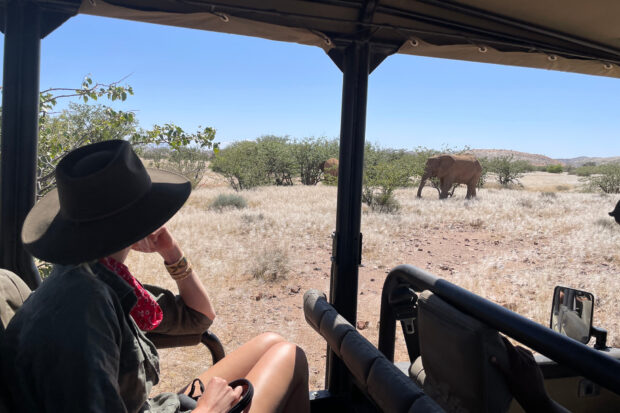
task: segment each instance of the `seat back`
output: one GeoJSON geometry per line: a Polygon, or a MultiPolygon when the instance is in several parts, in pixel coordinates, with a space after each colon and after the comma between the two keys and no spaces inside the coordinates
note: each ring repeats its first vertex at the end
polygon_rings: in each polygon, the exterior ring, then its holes
{"type": "Polygon", "coordinates": [[[503,366],[508,364],[505,346],[499,336],[498,332],[475,319],[459,311],[431,292],[425,290],[418,298],[418,333],[421,357],[414,361],[410,370],[410,376],[420,384],[428,395],[432,397],[448,412],[504,412],[508,410],[512,397],[499,371],[490,362],[490,358],[494,355],[503,366]]]}
{"type": "MultiPolygon", "coordinates": [[[[21,278],[8,270],[0,269],[0,343],[1,343],[5,329],[11,319],[29,295],[31,291],[21,278]]],[[[8,412],[8,395],[6,394],[6,387],[0,375],[0,413],[8,412]]]]}

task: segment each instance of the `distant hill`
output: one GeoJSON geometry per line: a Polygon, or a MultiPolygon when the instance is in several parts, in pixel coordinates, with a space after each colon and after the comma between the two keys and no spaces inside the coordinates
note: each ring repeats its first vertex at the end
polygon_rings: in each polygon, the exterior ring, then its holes
{"type": "Polygon", "coordinates": [[[513,156],[513,160],[521,160],[526,161],[535,166],[546,166],[560,163],[560,161],[543,155],[501,149],[472,149],[467,152],[475,154],[474,155],[479,158],[494,158],[508,156],[513,156]]]}
{"type": "Polygon", "coordinates": [[[620,156],[614,157],[580,157],[568,159],[557,159],[565,165],[578,167],[588,162],[593,162],[597,164],[602,164],[616,162],[620,162],[620,156]]]}
{"type": "Polygon", "coordinates": [[[523,160],[528,162],[535,166],[545,166],[557,164],[561,164],[565,166],[570,166],[577,167],[582,165],[587,162],[593,162],[597,164],[601,164],[615,162],[620,162],[620,156],[610,157],[579,157],[567,159],[554,159],[544,155],[528,153],[510,150],[498,149],[473,149],[468,151],[479,158],[494,158],[506,156],[513,156],[515,160],[523,160]]]}

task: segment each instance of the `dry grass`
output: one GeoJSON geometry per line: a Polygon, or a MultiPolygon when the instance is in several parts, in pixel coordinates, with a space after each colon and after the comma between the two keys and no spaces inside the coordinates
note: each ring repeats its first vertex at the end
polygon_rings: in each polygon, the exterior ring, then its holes
{"type": "MultiPolygon", "coordinates": [[[[609,330],[609,344],[620,346],[620,309],[616,292],[620,289],[620,226],[606,224],[617,198],[591,194],[548,190],[549,186],[568,185],[562,181],[539,185],[553,196],[526,190],[481,189],[477,200],[465,201],[465,188],[458,188],[453,199],[438,201],[435,189],[425,189],[422,199],[415,199],[415,188],[395,192],[402,209],[396,214],[363,213],[362,225],[364,236],[363,265],[360,269],[358,319],[370,323],[360,332],[376,344],[381,289],[386,273],[395,265],[408,263],[425,269],[546,325],[554,286],[560,284],[590,291],[596,296],[595,324],[609,330]]],[[[302,293],[312,287],[328,293],[331,249],[331,234],[335,227],[336,187],[306,187],[298,185],[292,187],[270,187],[242,193],[248,204],[247,209],[218,212],[207,209],[210,202],[221,193],[232,193],[224,188],[201,188],[195,191],[186,205],[169,225],[203,280],[218,310],[218,316],[212,329],[219,336],[228,352],[262,331],[275,331],[300,345],[309,355],[312,388],[322,388],[325,362],[325,344],[305,322],[302,307],[302,293]],[[288,257],[286,264],[290,271],[286,278],[275,282],[254,279],[251,268],[266,251],[280,251],[288,257]]],[[[199,348],[162,351],[162,382],[157,391],[175,390],[209,364],[208,352],[199,348]]],[[[131,269],[144,281],[174,287],[159,260],[153,256],[133,253],[128,261],[131,269]]],[[[398,338],[397,359],[406,360],[406,352],[398,338]]]]}

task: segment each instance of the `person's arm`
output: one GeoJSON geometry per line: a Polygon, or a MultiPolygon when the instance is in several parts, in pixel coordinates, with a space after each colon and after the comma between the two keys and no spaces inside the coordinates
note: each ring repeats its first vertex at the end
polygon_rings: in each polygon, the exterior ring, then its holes
{"type": "MultiPolygon", "coordinates": [[[[211,320],[215,318],[216,314],[212,304],[202,283],[192,268],[189,275],[183,279],[175,280],[179,290],[179,294],[187,306],[203,314],[211,320]]],[[[183,257],[183,253],[180,247],[165,226],[146,237],[132,246],[132,249],[143,252],[157,252],[164,260],[165,264],[172,264],[176,263],[183,257]]]]}
{"type": "Polygon", "coordinates": [[[495,357],[491,358],[491,363],[501,372],[505,379],[507,386],[515,398],[526,412],[538,412],[565,413],[569,411],[549,397],[544,386],[544,377],[531,352],[520,346],[514,347],[505,337],[501,336],[504,342],[507,352],[509,363],[509,367],[507,368],[498,363],[495,357]]]}

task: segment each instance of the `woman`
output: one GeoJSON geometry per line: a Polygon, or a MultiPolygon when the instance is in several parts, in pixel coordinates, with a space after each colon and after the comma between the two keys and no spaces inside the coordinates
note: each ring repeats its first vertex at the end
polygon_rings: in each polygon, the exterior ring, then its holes
{"type": "MultiPolygon", "coordinates": [[[[182,206],[191,191],[190,185],[182,176],[162,171],[146,170],[126,141],[107,141],[79,148],[62,159],[56,170],[57,190],[44,197],[29,213],[22,232],[23,244],[36,257],[56,264],[52,273],[22,306],[7,328],[2,350],[2,372],[18,412],[181,412],[179,395],[165,392],[149,400],[151,389],[159,380],[159,364],[156,350],[142,330],[171,334],[203,332],[213,321],[215,312],[204,287],[176,241],[164,225],[182,206]],[[160,255],[169,274],[177,282],[179,297],[164,289],[152,288],[147,292],[123,263],[131,249],[160,255]]],[[[307,362],[302,350],[275,334],[269,333],[258,336],[230,354],[198,377],[206,386],[193,412],[227,412],[239,399],[242,389],[228,387],[228,382],[245,376],[255,386],[251,412],[290,411],[309,411],[307,362]]]]}

